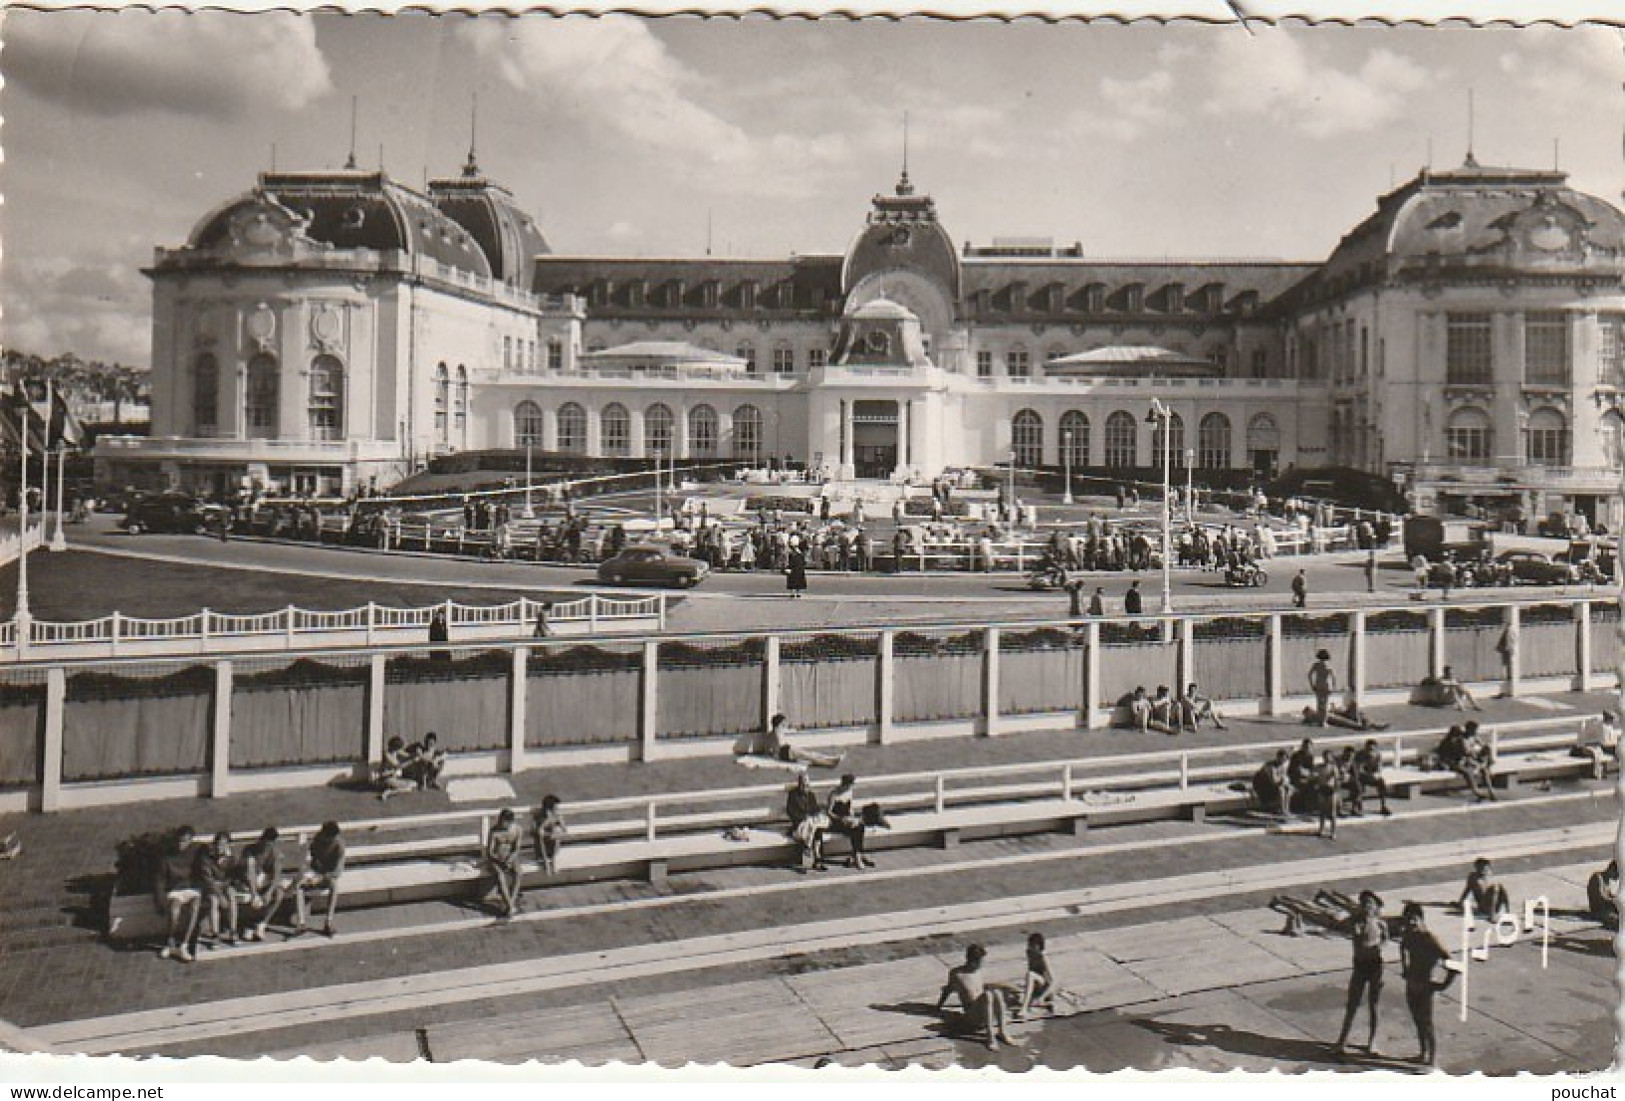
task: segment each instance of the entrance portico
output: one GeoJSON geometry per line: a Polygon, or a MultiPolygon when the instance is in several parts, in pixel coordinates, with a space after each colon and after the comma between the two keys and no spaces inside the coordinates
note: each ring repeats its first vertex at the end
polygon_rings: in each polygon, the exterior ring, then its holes
{"type": "Polygon", "coordinates": [[[875,398],[850,396],[839,399],[839,431],[838,450],[840,461],[837,476],[842,479],[886,479],[920,473],[921,450],[919,439],[925,404],[922,398],[896,397],[875,398]]]}

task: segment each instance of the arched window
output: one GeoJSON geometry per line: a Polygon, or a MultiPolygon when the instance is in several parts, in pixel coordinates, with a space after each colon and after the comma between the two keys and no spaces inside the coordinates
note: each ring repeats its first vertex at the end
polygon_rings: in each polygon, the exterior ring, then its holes
{"type": "Polygon", "coordinates": [[[587,416],[583,407],[576,402],[569,402],[560,407],[557,414],[558,426],[558,450],[563,453],[574,454],[585,454],[587,446],[587,416]]]}
{"type": "Polygon", "coordinates": [[[1526,432],[1526,457],[1528,462],[1542,465],[1569,466],[1569,433],[1566,419],[1559,411],[1548,408],[1544,408],[1531,413],[1526,432]]]}
{"type": "Polygon", "coordinates": [[[253,438],[275,438],[278,434],[279,368],[277,360],[267,353],[258,353],[250,359],[247,369],[245,404],[245,416],[248,437],[253,438]]]}
{"type": "Polygon", "coordinates": [[[1267,413],[1258,413],[1248,421],[1246,440],[1249,464],[1254,471],[1263,474],[1272,474],[1278,466],[1280,443],[1279,429],[1274,417],[1267,413]]]}
{"type": "Polygon", "coordinates": [[[1080,411],[1072,410],[1063,414],[1059,422],[1060,439],[1063,465],[1068,464],[1074,469],[1086,466],[1088,461],[1090,424],[1086,415],[1080,411]]]}
{"type": "Polygon", "coordinates": [[[688,415],[689,425],[689,455],[695,458],[715,458],[717,454],[718,419],[715,411],[710,405],[699,405],[690,410],[688,415]]]}
{"type": "Polygon", "coordinates": [[[1492,456],[1493,430],[1490,418],[1484,411],[1476,408],[1461,408],[1450,414],[1446,430],[1447,452],[1452,460],[1484,460],[1492,456]]]}
{"type": "Polygon", "coordinates": [[[1167,419],[1169,432],[1168,453],[1164,453],[1163,430],[1163,418],[1157,418],[1153,426],[1151,459],[1153,465],[1159,468],[1166,462],[1171,468],[1182,468],[1184,464],[1184,441],[1185,437],[1183,421],[1179,414],[1173,412],[1167,419]]]}
{"type": "Polygon", "coordinates": [[[1104,447],[1104,462],[1107,467],[1120,468],[1131,468],[1137,466],[1137,421],[1132,414],[1121,410],[1111,414],[1105,424],[1104,447]]]}
{"type": "Polygon", "coordinates": [[[435,376],[434,401],[435,437],[438,442],[443,445],[448,441],[449,431],[449,421],[450,387],[448,370],[445,362],[437,365],[435,376]]]}
{"type": "Polygon", "coordinates": [[[318,441],[333,441],[344,437],[344,374],[342,363],[332,355],[320,355],[312,363],[309,377],[308,404],[310,439],[318,441]]]}
{"type": "Polygon", "coordinates": [[[744,360],[746,373],[754,374],[757,368],[756,361],[756,350],[753,344],[747,342],[739,344],[735,352],[736,356],[744,360]]]}
{"type": "Polygon", "coordinates": [[[543,446],[543,428],[544,420],[541,408],[534,402],[527,400],[516,405],[513,415],[515,447],[536,447],[543,446]]]}
{"type": "Polygon", "coordinates": [[[738,407],[733,413],[733,435],[732,458],[754,462],[760,462],[763,454],[762,425],[762,414],[756,406],[746,404],[738,407]]]}
{"type": "Polygon", "coordinates": [[[1625,464],[1625,418],[1613,410],[1603,416],[1600,425],[1604,450],[1605,461],[1609,466],[1617,468],[1625,464]]]}
{"type": "Polygon", "coordinates": [[[194,431],[197,436],[213,436],[218,427],[218,402],[219,380],[218,364],[213,354],[201,353],[194,362],[193,379],[193,411],[194,431]]]}
{"type": "Polygon", "coordinates": [[[600,417],[600,453],[605,456],[625,456],[630,454],[630,419],[627,409],[619,403],[611,403],[603,408],[600,417]]]}
{"type": "Polygon", "coordinates": [[[674,416],[670,408],[664,404],[656,403],[648,407],[644,416],[644,445],[645,453],[651,456],[672,457],[674,416]]]}
{"type": "Polygon", "coordinates": [[[1043,423],[1039,413],[1030,409],[1024,409],[1016,414],[1012,423],[1012,448],[1017,466],[1032,468],[1042,465],[1043,437],[1043,423]]]}
{"type": "Polygon", "coordinates": [[[1228,417],[1224,413],[1212,412],[1203,417],[1199,424],[1198,437],[1198,464],[1200,468],[1212,470],[1228,469],[1231,465],[1232,425],[1228,417]]]}
{"type": "Polygon", "coordinates": [[[466,367],[460,364],[457,369],[455,398],[453,410],[453,441],[458,448],[467,448],[467,425],[470,394],[469,381],[466,367]]]}

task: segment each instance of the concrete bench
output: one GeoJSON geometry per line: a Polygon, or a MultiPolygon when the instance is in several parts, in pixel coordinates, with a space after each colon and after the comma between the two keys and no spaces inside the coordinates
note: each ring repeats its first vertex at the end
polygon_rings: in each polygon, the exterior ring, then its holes
{"type": "MultiPolygon", "coordinates": [[[[1491,783],[1502,789],[1514,789],[1520,781],[1590,776],[1592,772],[1592,762],[1587,758],[1572,756],[1565,750],[1558,749],[1508,755],[1494,760],[1490,770],[1491,783]]],[[[1382,772],[1390,794],[1399,799],[1411,799],[1421,792],[1451,790],[1468,786],[1465,778],[1453,770],[1427,770],[1411,767],[1387,767],[1382,772]]]]}
{"type": "MultiPolygon", "coordinates": [[[[1057,831],[1082,832],[1090,826],[1173,819],[1202,820],[1208,811],[1246,809],[1248,796],[1217,784],[1122,793],[1086,793],[1069,800],[1053,798],[888,813],[889,827],[869,830],[865,848],[880,851],[917,847],[952,847],[962,841],[1057,831]]],[[[558,854],[555,874],[546,876],[534,858],[521,861],[521,877],[527,888],[614,879],[644,879],[658,883],[670,874],[735,866],[789,863],[798,857],[798,846],[788,833],[788,825],[776,816],[727,814],[728,823],[747,826],[742,840],[727,840],[720,829],[649,838],[624,836],[638,823],[624,822],[574,828],[558,854]],[[591,833],[622,835],[614,839],[585,840],[591,833]]],[[[355,848],[369,860],[348,864],[341,885],[339,909],[361,908],[468,895],[489,889],[492,881],[482,866],[477,837],[460,836],[355,848]]],[[[108,936],[119,941],[162,938],[163,920],[148,894],[112,897],[109,904],[108,936]]],[[[849,850],[846,837],[832,832],[827,836],[826,853],[837,858],[849,850]]],[[[677,819],[661,820],[669,828],[677,819]]]]}

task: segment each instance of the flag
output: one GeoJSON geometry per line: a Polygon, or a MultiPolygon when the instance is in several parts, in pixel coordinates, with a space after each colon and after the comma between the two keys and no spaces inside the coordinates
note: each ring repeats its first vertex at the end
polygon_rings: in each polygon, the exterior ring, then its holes
{"type": "Polygon", "coordinates": [[[0,394],[0,430],[9,445],[16,446],[21,442],[28,451],[44,450],[47,426],[44,419],[34,408],[29,398],[26,383],[19,381],[10,393],[0,394]]]}
{"type": "Polygon", "coordinates": [[[82,448],[85,438],[85,433],[82,424],[69,408],[61,388],[52,388],[49,409],[47,414],[49,418],[47,437],[52,447],[66,447],[76,449],[82,448]]]}

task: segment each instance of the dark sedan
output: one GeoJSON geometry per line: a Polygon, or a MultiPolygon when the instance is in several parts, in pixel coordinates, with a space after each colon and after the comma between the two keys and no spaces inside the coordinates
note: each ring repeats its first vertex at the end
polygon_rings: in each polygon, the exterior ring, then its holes
{"type": "Polygon", "coordinates": [[[676,554],[667,548],[658,546],[633,546],[602,562],[598,569],[598,580],[609,584],[632,583],[673,585],[680,588],[689,588],[703,580],[710,573],[708,564],[700,560],[676,554]]]}
{"type": "Polygon", "coordinates": [[[122,525],[131,535],[143,532],[202,533],[217,530],[222,518],[226,513],[222,506],[204,502],[185,494],[165,493],[141,498],[130,505],[122,525]]]}
{"type": "Polygon", "coordinates": [[[1535,584],[1566,584],[1574,578],[1572,567],[1566,563],[1554,561],[1543,554],[1531,551],[1506,551],[1495,559],[1498,566],[1509,567],[1515,582],[1535,584]]]}

